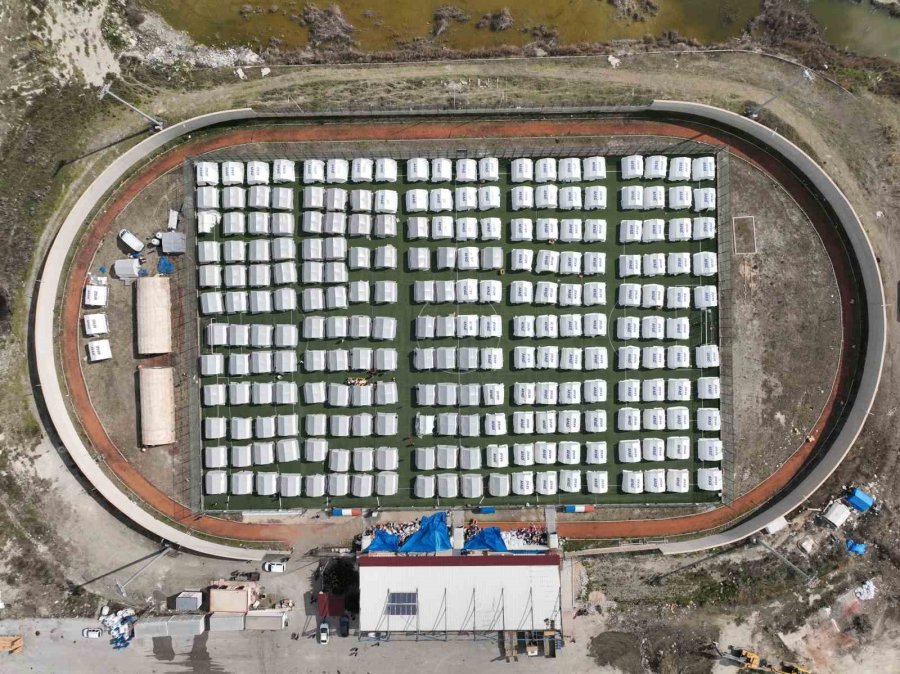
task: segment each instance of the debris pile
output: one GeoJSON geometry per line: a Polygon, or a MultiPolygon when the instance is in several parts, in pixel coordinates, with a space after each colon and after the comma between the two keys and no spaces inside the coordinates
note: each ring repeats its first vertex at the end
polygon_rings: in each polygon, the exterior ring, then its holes
{"type": "Polygon", "coordinates": [[[468,22],[470,18],[461,8],[446,5],[440,7],[434,11],[432,19],[432,33],[433,37],[437,37],[444,33],[450,26],[451,21],[462,23],[468,22]]]}
{"type": "Polygon", "coordinates": [[[494,32],[499,32],[507,30],[513,26],[514,20],[509,9],[505,7],[492,13],[483,15],[476,25],[478,29],[489,28],[494,32]]]}
{"type": "Polygon", "coordinates": [[[99,621],[108,632],[111,638],[110,643],[117,650],[128,647],[129,643],[134,637],[134,630],[133,625],[137,620],[134,609],[127,608],[118,611],[114,614],[101,615],[99,621]]]}

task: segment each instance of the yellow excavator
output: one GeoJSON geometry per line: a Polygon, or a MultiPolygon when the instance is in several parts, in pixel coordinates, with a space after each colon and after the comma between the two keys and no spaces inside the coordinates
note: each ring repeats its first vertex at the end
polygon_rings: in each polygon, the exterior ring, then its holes
{"type": "Polygon", "coordinates": [[[723,651],[717,642],[712,642],[717,655],[721,658],[740,665],[739,672],[774,674],[812,674],[810,669],[798,664],[782,662],[776,665],[762,658],[759,654],[749,650],[729,646],[728,651],[723,651]]]}

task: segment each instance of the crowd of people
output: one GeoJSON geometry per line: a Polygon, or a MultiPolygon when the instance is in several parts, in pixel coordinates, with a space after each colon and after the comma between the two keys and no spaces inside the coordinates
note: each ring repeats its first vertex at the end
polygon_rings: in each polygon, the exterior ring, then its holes
{"type": "Polygon", "coordinates": [[[548,544],[547,533],[545,529],[533,525],[526,527],[522,527],[514,530],[502,532],[502,536],[508,548],[524,547],[540,545],[544,546],[548,544]]]}

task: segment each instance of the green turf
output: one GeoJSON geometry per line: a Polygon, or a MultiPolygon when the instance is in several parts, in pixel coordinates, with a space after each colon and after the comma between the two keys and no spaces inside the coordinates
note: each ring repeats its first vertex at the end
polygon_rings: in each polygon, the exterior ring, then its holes
{"type": "MultiPolygon", "coordinates": [[[[258,406],[203,408],[203,416],[248,416],[299,413],[302,455],[303,415],[309,413],[351,414],[362,411],[398,411],[400,431],[397,437],[345,438],[328,439],[330,448],[397,446],[400,450],[400,491],[397,496],[377,499],[238,496],[204,496],[206,510],[258,510],[318,507],[325,505],[402,507],[412,505],[420,507],[472,505],[473,501],[436,499],[424,501],[411,496],[416,471],[413,459],[414,448],[442,444],[475,446],[543,440],[584,442],[604,439],[608,446],[608,464],[599,466],[540,466],[491,469],[483,465],[481,473],[574,469],[608,471],[610,491],[604,495],[560,493],[551,497],[484,497],[484,504],[509,505],[567,503],[653,505],[715,502],[719,495],[694,489],[686,494],[622,494],[618,488],[621,469],[689,468],[693,482],[702,463],[696,460],[696,439],[702,435],[693,428],[698,400],[682,403],[633,403],[638,408],[685,405],[691,410],[692,430],[621,433],[616,428],[616,383],[625,378],[683,377],[693,380],[718,373],[693,369],[618,372],[615,368],[615,348],[625,344],[648,346],[656,342],[641,340],[621,342],[615,338],[615,318],[626,315],[689,316],[691,323],[691,341],[659,342],[661,346],[684,344],[692,348],[698,344],[718,342],[718,311],[629,309],[617,308],[617,256],[621,254],[716,251],[716,241],[618,244],[618,226],[621,220],[696,216],[690,211],[620,211],[618,189],[627,183],[618,177],[619,157],[607,157],[607,179],[578,185],[601,184],[607,187],[607,210],[582,212],[542,210],[509,211],[509,160],[501,160],[500,186],[504,207],[493,211],[460,212],[458,216],[499,217],[504,225],[502,242],[407,241],[404,192],[414,188],[454,187],[453,183],[408,184],[404,178],[405,161],[397,161],[401,177],[396,184],[346,184],[344,188],[395,189],[399,194],[398,237],[383,240],[348,238],[348,245],[374,248],[391,242],[398,249],[399,268],[395,271],[350,272],[350,280],[398,280],[400,302],[392,305],[351,304],[347,310],[322,312],[323,316],[365,314],[397,317],[399,334],[393,343],[345,339],[340,348],[389,346],[398,349],[400,369],[383,377],[397,380],[401,403],[394,409],[330,408],[301,403],[295,406],[258,406]],[[580,406],[576,409],[606,409],[608,432],[601,434],[452,438],[437,436],[404,440],[414,433],[414,386],[421,382],[497,382],[506,385],[506,406],[458,409],[460,413],[505,412],[530,409],[512,405],[511,385],[517,381],[578,381],[597,377],[607,380],[607,402],[580,406]],[[510,272],[406,272],[406,252],[410,247],[469,246],[504,246],[508,262],[512,248],[547,248],[547,243],[509,243],[508,222],[512,217],[603,218],[609,224],[606,243],[558,243],[551,247],[558,251],[604,251],[607,256],[607,275],[586,277],[510,272]],[[442,373],[412,371],[410,358],[414,343],[414,319],[417,315],[484,314],[496,312],[504,317],[503,337],[498,340],[472,338],[423,340],[420,346],[501,346],[504,350],[504,370],[442,373]],[[568,282],[606,281],[608,304],[604,307],[557,307],[508,304],[508,284],[517,279],[568,282]],[[512,348],[517,344],[573,346],[607,345],[610,368],[604,371],[578,372],[540,370],[512,371],[512,348]],[[607,313],[608,337],[513,340],[511,323],[513,315],[558,313],[607,313]],[[412,282],[424,278],[451,279],[458,278],[503,279],[504,303],[497,305],[412,304],[412,282]],[[616,443],[622,439],[687,435],[692,439],[692,458],[688,460],[619,464],[616,443]]],[[[214,319],[223,322],[258,323],[301,323],[302,311],[288,313],[224,315],[214,319]]],[[[305,474],[328,473],[326,465],[301,461],[259,467],[255,470],[305,474]]],[[[632,282],[687,286],[716,283],[714,278],[656,276],[633,278],[632,282]]],[[[299,373],[294,376],[299,385],[307,381],[344,382],[349,373],[299,373]]],[[[315,340],[304,343],[302,338],[298,350],[339,348],[336,340],[315,340]]],[[[298,261],[300,256],[300,224],[302,185],[295,185],[298,261]]],[[[204,342],[207,319],[201,318],[201,353],[211,352],[204,342]]],[[[634,181],[630,184],[672,186],[666,181],[634,181]]],[[[419,408],[423,413],[436,414],[450,408],[419,408]]],[[[273,374],[241,379],[271,381],[273,374]]],[[[717,407],[717,401],[704,401],[702,407],[717,407]]],[[[206,444],[230,444],[226,441],[206,441],[206,444]]],[[[204,378],[200,384],[212,383],[216,378],[204,378]]],[[[213,238],[224,240],[219,232],[213,238]]]]}

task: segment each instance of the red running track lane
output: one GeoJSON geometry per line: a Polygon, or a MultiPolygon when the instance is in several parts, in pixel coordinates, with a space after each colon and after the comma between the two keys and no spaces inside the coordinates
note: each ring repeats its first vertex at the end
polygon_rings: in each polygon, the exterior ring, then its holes
{"type": "MultiPolygon", "coordinates": [[[[813,453],[818,438],[825,427],[851,375],[849,352],[854,348],[852,326],[857,316],[852,302],[854,282],[845,253],[828,216],[805,186],[784,166],[757,146],[701,124],[618,119],[577,119],[564,121],[555,120],[371,123],[336,123],[239,129],[178,146],[154,160],[118,190],[81,239],[64,296],[60,326],[76,325],[80,311],[81,286],[102,239],[111,231],[114,220],[137,194],[159,177],[181,165],[188,157],[235,145],[273,142],[380,140],[428,140],[468,138],[599,136],[668,136],[729,147],[731,152],[771,175],[789,191],[816,227],[832,260],[841,294],[843,341],[838,375],[824,409],[808,440],[772,475],[732,503],[698,514],[647,520],[600,521],[590,520],[560,522],[556,527],[562,537],[598,539],[617,538],[662,538],[722,528],[766,503],[789,484],[813,453]]],[[[107,465],[134,494],[168,518],[206,535],[249,541],[280,541],[290,546],[306,532],[323,525],[300,524],[245,523],[192,512],[149,482],[112,442],[91,403],[81,369],[82,363],[75,331],[61,330],[63,365],[70,398],[86,436],[107,465]]],[[[497,523],[504,528],[527,526],[527,522],[497,523]]]]}

